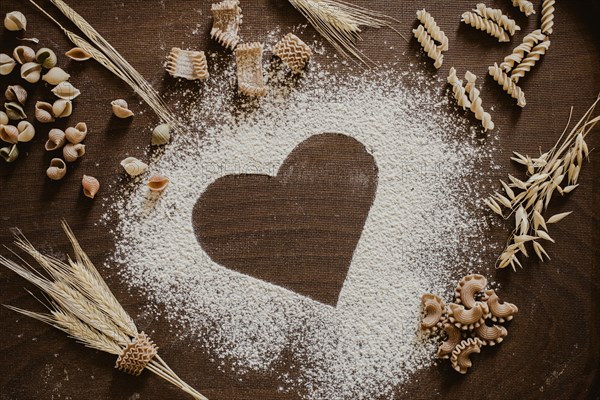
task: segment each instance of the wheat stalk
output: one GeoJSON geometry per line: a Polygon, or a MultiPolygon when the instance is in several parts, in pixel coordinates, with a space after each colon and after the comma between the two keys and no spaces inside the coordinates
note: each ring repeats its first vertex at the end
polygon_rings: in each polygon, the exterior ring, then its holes
{"type": "Polygon", "coordinates": [[[63,221],[62,225],[74,249],[75,259],[69,258],[67,263],[40,253],[18,231],[16,235],[16,246],[24,251],[35,260],[46,274],[38,271],[19,256],[21,264],[0,255],[0,264],[13,271],[38,287],[46,295],[47,303],[40,301],[48,309],[48,313],[38,313],[10,306],[6,306],[10,309],[53,326],[88,347],[119,356],[117,367],[132,365],[140,371],[145,368],[171,383],[197,400],[208,400],[178,377],[156,353],[157,349],[151,341],[144,344],[137,344],[141,335],[132,319],[116,299],[87,255],[82,249],[68,225],[63,221]],[[146,349],[152,354],[140,364],[139,357],[128,360],[126,356],[131,353],[145,355],[146,349]]]}
{"type": "Polygon", "coordinates": [[[509,183],[500,180],[504,194],[496,192],[484,201],[491,210],[506,219],[514,216],[515,228],[510,235],[505,249],[498,258],[497,268],[505,268],[510,265],[515,270],[517,265],[523,267],[518,258],[519,253],[528,258],[527,244],[531,244],[535,253],[541,261],[549,257],[541,242],[546,241],[555,242],[549,234],[548,225],[558,223],[572,212],[561,213],[545,218],[544,214],[554,194],[566,195],[579,186],[578,181],[584,158],[589,158],[589,149],[585,139],[589,133],[600,120],[600,115],[593,117],[595,108],[600,100],[600,95],[579,121],[566,136],[567,127],[551,150],[535,158],[515,152],[512,160],[527,167],[528,180],[521,180],[509,174],[509,183]],[[503,210],[508,210],[506,216],[503,210]]]}
{"type": "Polygon", "coordinates": [[[354,57],[367,66],[375,63],[356,48],[356,42],[360,40],[361,26],[378,28],[388,26],[406,40],[404,36],[391,26],[390,20],[394,20],[384,14],[337,0],[288,0],[309,21],[314,28],[344,56],[349,58],[354,57]]]}
{"type": "Polygon", "coordinates": [[[89,42],[80,36],[68,30],[33,0],[28,0],[62,30],[72,43],[88,52],[95,60],[129,85],[154,111],[162,120],[171,125],[173,129],[181,133],[182,129],[176,117],[171,111],[166,103],[147,80],[120,55],[108,41],[103,38],[87,21],[61,0],[52,0],[53,4],[62,11],[64,15],[80,29],[95,45],[90,44],[89,42]]]}

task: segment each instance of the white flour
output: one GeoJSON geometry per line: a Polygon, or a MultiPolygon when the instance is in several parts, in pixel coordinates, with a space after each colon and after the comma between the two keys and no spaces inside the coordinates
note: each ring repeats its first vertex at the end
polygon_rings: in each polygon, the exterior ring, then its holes
{"type": "Polygon", "coordinates": [[[436,344],[417,336],[420,297],[423,292],[447,293],[460,273],[480,270],[479,256],[486,251],[480,238],[485,230],[475,183],[485,180],[491,144],[452,108],[444,84],[417,73],[400,73],[400,66],[387,66],[385,71],[353,72],[354,78],[344,78],[312,63],[307,76],[292,84],[275,67],[269,78],[270,95],[257,101],[244,99],[236,95],[233,67],[209,54],[211,79],[196,91],[175,88],[171,98],[179,100],[178,109],[183,118],[189,118],[190,136],[176,138],[151,165],[151,172],[160,172],[172,181],[161,197],[150,194],[142,182],[123,191],[111,209],[118,217],[116,253],[110,263],[120,265],[127,283],[145,292],[152,304],[162,304],[177,330],[199,342],[194,351],[212,353],[216,365],[241,378],[250,370],[272,375],[280,381],[280,390],[294,392],[310,399],[368,399],[383,395],[390,397],[414,371],[432,364],[436,344]],[[221,176],[234,173],[276,173],[279,166],[297,144],[319,132],[343,132],[362,142],[374,156],[380,170],[377,192],[336,309],[264,282],[214,264],[196,241],[191,220],[193,206],[207,185],[221,176]],[[293,354],[293,361],[279,359],[284,351],[293,354]]]}

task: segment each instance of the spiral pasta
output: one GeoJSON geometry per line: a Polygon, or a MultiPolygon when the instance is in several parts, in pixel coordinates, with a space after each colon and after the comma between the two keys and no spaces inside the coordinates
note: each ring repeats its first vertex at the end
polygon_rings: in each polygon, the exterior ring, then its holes
{"type": "Polygon", "coordinates": [[[484,3],[479,3],[473,11],[474,11],[478,14],[483,18],[491,20],[497,23],[499,26],[508,31],[512,37],[516,31],[520,31],[522,29],[516,23],[516,21],[503,14],[502,10],[488,7],[484,3]]]}
{"type": "Polygon", "coordinates": [[[521,44],[515,48],[514,48],[512,53],[504,58],[504,61],[500,65],[501,68],[507,72],[508,72],[513,68],[515,64],[519,65],[518,64],[522,61],[526,54],[530,52],[534,45],[541,41],[545,39],[545,35],[538,29],[529,34],[525,36],[521,44]]]}
{"type": "Polygon", "coordinates": [[[416,11],[417,17],[427,31],[434,40],[441,44],[437,47],[442,51],[447,51],[449,47],[448,44],[448,39],[444,32],[440,29],[432,15],[424,9],[416,11]]]}
{"type": "Polygon", "coordinates": [[[436,45],[432,37],[428,34],[423,25],[419,25],[417,29],[413,29],[413,33],[415,37],[421,45],[429,57],[435,61],[434,64],[435,68],[438,69],[442,66],[443,62],[443,55],[436,45]]]}
{"type": "Polygon", "coordinates": [[[544,42],[540,43],[534,47],[520,64],[516,67],[514,69],[511,74],[511,79],[516,82],[526,74],[540,59],[544,55],[548,49],[550,45],[550,40],[545,40],[544,42]]]}
{"type": "Polygon", "coordinates": [[[451,66],[447,80],[450,85],[452,85],[453,94],[456,100],[458,105],[464,109],[471,108],[471,103],[468,97],[465,93],[465,89],[461,80],[457,77],[455,68],[451,66]]]}
{"type": "Polygon", "coordinates": [[[491,20],[482,17],[478,14],[474,12],[466,12],[462,14],[462,22],[475,28],[488,33],[490,35],[497,38],[499,42],[506,42],[511,41],[506,31],[501,27],[497,24],[491,20]]]}
{"type": "Polygon", "coordinates": [[[541,21],[541,27],[542,25],[541,31],[544,33],[550,35],[553,31],[554,19],[554,15],[555,7],[554,9],[555,0],[544,0],[542,5],[541,16],[542,14],[541,21]]]}
{"type": "Polygon", "coordinates": [[[525,96],[521,88],[514,82],[496,63],[488,68],[489,73],[499,85],[501,85],[504,91],[511,95],[515,99],[517,100],[517,105],[523,108],[526,104],[525,96]]]}
{"type": "Polygon", "coordinates": [[[467,82],[465,89],[469,95],[469,99],[471,103],[470,109],[474,114],[477,119],[481,121],[484,129],[486,131],[494,129],[494,124],[489,113],[484,110],[482,106],[482,101],[480,97],[480,91],[475,87],[475,83],[477,78],[474,74],[469,71],[467,71],[465,75],[467,82]]]}
{"type": "Polygon", "coordinates": [[[533,3],[527,0],[512,0],[513,6],[519,8],[521,12],[525,13],[526,16],[530,16],[531,14],[535,14],[533,3]]]}

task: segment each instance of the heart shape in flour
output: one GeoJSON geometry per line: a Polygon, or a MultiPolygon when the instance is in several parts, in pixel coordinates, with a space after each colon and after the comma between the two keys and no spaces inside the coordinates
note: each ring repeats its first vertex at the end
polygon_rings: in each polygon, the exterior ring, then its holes
{"type": "Polygon", "coordinates": [[[359,141],[342,134],[325,133],[313,136],[298,145],[288,156],[279,169],[276,176],[257,174],[226,175],[211,183],[197,201],[193,211],[193,225],[197,239],[207,254],[216,262],[225,267],[283,287],[323,303],[335,306],[342,288],[357,244],[376,192],[378,169],[373,157],[359,141]]]}

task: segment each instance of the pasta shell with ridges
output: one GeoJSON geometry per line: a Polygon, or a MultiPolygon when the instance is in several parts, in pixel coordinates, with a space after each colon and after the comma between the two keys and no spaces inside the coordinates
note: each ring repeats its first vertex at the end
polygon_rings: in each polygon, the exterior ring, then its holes
{"type": "Polygon", "coordinates": [[[82,142],[86,138],[88,131],[87,124],[84,122],[80,122],[74,127],[70,127],[65,130],[65,134],[66,140],[73,144],[77,144],[82,142]]]}
{"type": "Polygon", "coordinates": [[[111,102],[112,109],[113,113],[116,117],[124,119],[125,118],[131,117],[134,115],[132,111],[128,108],[128,105],[126,101],[122,99],[118,99],[111,102]]]}
{"type": "Polygon", "coordinates": [[[460,280],[455,290],[456,300],[456,304],[463,304],[467,308],[473,308],[476,302],[475,296],[482,291],[487,285],[487,280],[484,276],[477,274],[472,274],[464,277],[460,280]]]}
{"type": "Polygon", "coordinates": [[[501,322],[510,321],[513,317],[518,311],[518,307],[514,304],[507,302],[501,303],[499,298],[493,289],[486,291],[487,303],[489,310],[492,315],[492,320],[496,322],[501,322]]]}
{"type": "Polygon", "coordinates": [[[53,158],[50,163],[50,165],[46,172],[48,177],[53,180],[59,180],[63,178],[67,172],[67,168],[65,163],[62,159],[58,158],[53,158]]]}
{"type": "Polygon", "coordinates": [[[1,111],[0,112],[0,125],[4,125],[8,124],[9,120],[8,116],[5,112],[1,111]]]}
{"type": "Polygon", "coordinates": [[[93,199],[99,190],[100,186],[100,184],[98,180],[94,177],[93,176],[83,175],[82,182],[83,192],[86,197],[93,199]]]}
{"type": "Polygon", "coordinates": [[[18,141],[18,128],[12,125],[0,125],[0,140],[4,141],[4,142],[12,144],[16,144],[18,141]]]}
{"type": "Polygon", "coordinates": [[[27,121],[20,121],[17,127],[19,133],[18,134],[18,141],[21,142],[28,142],[32,140],[34,138],[35,134],[35,129],[33,125],[29,122],[27,121]]]}
{"type": "Polygon", "coordinates": [[[65,81],[60,83],[51,90],[57,97],[68,100],[72,100],[79,96],[81,92],[68,81],[65,81]]]}
{"type": "Polygon", "coordinates": [[[65,134],[61,129],[54,128],[49,131],[48,135],[48,139],[45,144],[46,151],[51,151],[56,150],[63,147],[66,142],[65,134]]]}
{"type": "Polygon", "coordinates": [[[55,121],[53,114],[53,105],[46,102],[37,101],[35,107],[35,116],[37,121],[43,123],[49,123],[55,121]]]}
{"type": "Polygon", "coordinates": [[[139,175],[143,173],[149,165],[134,157],[128,157],[120,162],[121,165],[130,176],[134,177],[139,175]]]}
{"type": "Polygon", "coordinates": [[[19,11],[13,11],[6,14],[4,21],[4,25],[7,30],[11,31],[15,31],[26,30],[27,20],[23,13],[19,11]]]}
{"type": "Polygon", "coordinates": [[[66,56],[75,61],[84,61],[88,60],[92,58],[92,55],[85,50],[76,46],[65,53],[66,56]]]}
{"type": "Polygon", "coordinates": [[[9,163],[13,162],[17,159],[19,154],[17,145],[13,144],[12,146],[0,148],[0,157],[2,157],[3,158],[5,162],[9,163]]]}
{"type": "Polygon", "coordinates": [[[17,46],[13,51],[13,57],[15,61],[22,65],[31,62],[35,61],[35,51],[31,47],[27,46],[17,46]]]}
{"type": "Polygon", "coordinates": [[[13,58],[6,54],[2,53],[1,55],[0,53],[0,75],[7,75],[11,73],[16,65],[16,61],[13,58]]]}
{"type": "Polygon", "coordinates": [[[169,179],[164,176],[157,174],[151,177],[148,181],[147,185],[151,191],[157,192],[161,192],[162,191],[167,187],[169,183],[169,179]]]}
{"type": "Polygon", "coordinates": [[[63,156],[66,162],[74,162],[85,154],[85,145],[79,143],[75,144],[71,143],[67,143],[63,148],[63,156]]]}
{"type": "Polygon", "coordinates": [[[27,90],[20,85],[11,85],[6,88],[5,95],[6,99],[11,102],[17,101],[22,105],[24,105],[27,99],[28,95],[27,90]]]}
{"type": "Polygon", "coordinates": [[[55,118],[64,118],[70,116],[72,113],[72,102],[69,100],[59,99],[54,102],[52,107],[53,109],[53,114],[55,118]]]}
{"type": "Polygon", "coordinates": [[[462,340],[462,332],[459,328],[454,325],[450,323],[444,323],[443,328],[442,328],[446,335],[446,340],[438,347],[437,356],[443,359],[448,359],[455,348],[462,340]]]}
{"type": "Polygon", "coordinates": [[[42,68],[41,65],[34,62],[29,62],[21,65],[21,77],[25,80],[30,83],[36,83],[40,80],[42,68]]]}
{"type": "Polygon", "coordinates": [[[503,340],[507,335],[507,329],[503,326],[495,324],[489,327],[486,323],[482,323],[480,326],[474,329],[474,333],[482,340],[483,344],[492,346],[503,341],[503,340]]]}
{"type": "Polygon", "coordinates": [[[53,67],[44,75],[41,79],[52,85],[57,85],[68,80],[71,76],[60,67],[53,67]]]}
{"type": "Polygon", "coordinates": [[[40,48],[36,53],[35,57],[37,62],[42,65],[43,68],[48,69],[55,67],[57,63],[57,57],[55,53],[51,49],[45,48],[40,48]]]}
{"type": "Polygon", "coordinates": [[[170,124],[160,124],[153,129],[151,143],[153,145],[162,145],[167,144],[170,140],[170,124]]]}

